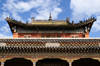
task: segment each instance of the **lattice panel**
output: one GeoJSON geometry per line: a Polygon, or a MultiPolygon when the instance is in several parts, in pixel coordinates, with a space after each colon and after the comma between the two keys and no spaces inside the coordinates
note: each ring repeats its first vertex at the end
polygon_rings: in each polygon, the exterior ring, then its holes
{"type": "Polygon", "coordinates": [[[20,43],[10,43],[8,44],[7,42],[7,46],[45,46],[45,44],[43,43],[40,44],[36,43],[37,44],[31,43],[22,43],[24,44],[20,43]]]}
{"type": "Polygon", "coordinates": [[[69,44],[63,43],[64,44],[60,44],[60,46],[99,46],[99,44],[97,43],[85,44],[86,43],[80,44],[82,43],[78,44],[71,44],[73,43],[69,44]]]}

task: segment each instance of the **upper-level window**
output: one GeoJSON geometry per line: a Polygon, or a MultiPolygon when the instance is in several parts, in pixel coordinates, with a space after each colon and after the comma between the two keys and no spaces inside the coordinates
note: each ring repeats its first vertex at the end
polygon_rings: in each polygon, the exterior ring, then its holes
{"type": "Polygon", "coordinates": [[[49,35],[45,36],[48,38],[51,36],[49,35]]]}
{"type": "Polygon", "coordinates": [[[57,37],[61,37],[61,35],[57,35],[57,37]]]}
{"type": "Polygon", "coordinates": [[[41,36],[43,38],[46,36],[41,36]]]}
{"type": "Polygon", "coordinates": [[[75,38],[78,38],[78,35],[76,35],[75,38]]]}
{"type": "Polygon", "coordinates": [[[24,35],[24,38],[31,38],[31,35],[24,35]]]}
{"type": "Polygon", "coordinates": [[[41,36],[41,38],[60,38],[62,36],[60,35],[45,35],[41,36]]]}
{"type": "Polygon", "coordinates": [[[70,37],[73,38],[74,38],[74,34],[73,36],[70,37]]]}
{"type": "Polygon", "coordinates": [[[54,36],[50,36],[53,38],[57,37],[53,35],[54,36]]]}
{"type": "Polygon", "coordinates": [[[78,38],[78,35],[71,35],[71,38],[78,38]]]}

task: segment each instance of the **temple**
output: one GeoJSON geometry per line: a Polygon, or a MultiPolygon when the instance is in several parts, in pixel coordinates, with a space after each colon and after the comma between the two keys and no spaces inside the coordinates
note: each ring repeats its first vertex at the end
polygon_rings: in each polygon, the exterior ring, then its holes
{"type": "Polygon", "coordinates": [[[89,33],[91,29],[93,24],[96,20],[94,17],[92,17],[84,21],[79,21],[79,23],[74,23],[74,21],[70,22],[70,18],[69,20],[68,16],[66,20],[53,20],[51,14],[50,15],[48,20],[36,20],[33,16],[30,22],[23,23],[22,21],[18,21],[10,17],[5,18],[5,19],[9,25],[10,28],[13,35],[13,38],[0,38],[0,65],[3,66],[100,66],[100,39],[98,38],[89,38],[89,33]]]}
{"type": "Polygon", "coordinates": [[[52,20],[51,14],[48,20],[35,20],[34,17],[32,18],[30,23],[28,23],[28,20],[26,23],[22,23],[22,21],[18,21],[8,18],[5,19],[8,23],[12,32],[14,38],[89,38],[89,33],[91,29],[92,25],[96,20],[95,18],[91,18],[83,22],[83,21],[78,22],[80,23],[74,23],[74,21],[72,21],[72,24],[70,21],[68,17],[67,18],[66,20],[52,20]]]}

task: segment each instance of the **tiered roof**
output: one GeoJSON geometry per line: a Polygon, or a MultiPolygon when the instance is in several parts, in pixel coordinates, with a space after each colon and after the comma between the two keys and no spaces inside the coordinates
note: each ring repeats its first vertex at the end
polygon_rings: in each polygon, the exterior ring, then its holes
{"type": "MultiPolygon", "coordinates": [[[[74,29],[75,29],[87,26],[91,29],[91,27],[95,20],[96,22],[96,19],[95,18],[91,18],[83,22],[81,20],[80,23],[72,23],[74,22],[71,23],[67,20],[32,20],[29,24],[28,22],[26,23],[22,23],[21,21],[17,21],[13,19],[7,17],[5,20],[7,21],[10,26],[10,28],[14,27],[15,26],[26,28],[29,28],[34,29],[32,28],[36,29],[39,28],[37,29],[41,28],[40,29],[45,27],[46,28],[50,28],[48,27],[53,28],[57,29],[55,28],[65,29],[71,29],[69,30],[74,29]]],[[[12,30],[12,29],[11,28],[11,30],[12,30]]]]}
{"type": "Polygon", "coordinates": [[[40,53],[42,52],[43,53],[60,53],[73,54],[95,54],[93,53],[98,54],[100,54],[100,47],[98,46],[97,48],[97,46],[83,47],[17,47],[11,46],[13,47],[9,46],[11,47],[8,46],[4,46],[6,47],[0,47],[0,54],[1,56],[4,52],[5,55],[5,53],[9,54],[7,53],[11,54],[18,53],[23,54],[23,53],[27,55],[27,54],[31,53],[29,54],[40,53]]]}
{"type": "Polygon", "coordinates": [[[15,53],[15,56],[17,52],[17,54],[21,53],[20,54],[28,55],[26,54],[30,55],[29,54],[39,53],[43,52],[41,53],[59,53],[74,54],[100,54],[100,45],[99,47],[100,39],[98,38],[76,38],[78,39],[72,38],[74,39],[70,38],[32,38],[28,39],[22,38],[2,38],[1,40],[0,38],[0,43],[12,43],[10,44],[15,43],[21,44],[19,43],[23,44],[24,42],[27,43],[34,43],[38,44],[39,43],[60,43],[60,44],[62,43],[77,44],[77,46],[55,46],[51,47],[41,46],[0,46],[0,55],[7,54],[5,55],[9,55],[13,54],[14,55],[15,53]],[[97,44],[97,46],[93,45],[87,46],[81,46],[83,45],[79,46],[80,43],[81,45],[81,43],[89,44],[93,43],[91,44],[97,44]]]}
{"type": "Polygon", "coordinates": [[[7,22],[17,26],[27,27],[38,26],[60,26],[73,27],[77,27],[89,24],[94,22],[95,21],[97,20],[94,18],[89,19],[83,22],[72,24],[73,23],[69,23],[65,20],[49,20],[51,21],[47,20],[35,20],[32,22],[27,24],[20,22],[22,21],[18,21],[8,18],[4,19],[8,21],[7,22]]]}
{"type": "Polygon", "coordinates": [[[1,38],[3,39],[0,39],[0,42],[6,42],[4,43],[9,42],[42,42],[49,43],[47,42],[52,43],[57,43],[64,42],[69,43],[67,42],[72,43],[79,42],[77,43],[82,42],[89,43],[93,42],[96,43],[94,42],[100,43],[100,39],[98,38],[27,38],[29,39],[23,38],[7,38],[9,39],[5,38],[1,38]]]}

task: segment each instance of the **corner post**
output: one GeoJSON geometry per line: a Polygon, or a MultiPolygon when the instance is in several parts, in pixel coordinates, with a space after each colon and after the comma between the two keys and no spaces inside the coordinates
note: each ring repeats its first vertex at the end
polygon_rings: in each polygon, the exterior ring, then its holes
{"type": "Polygon", "coordinates": [[[33,66],[36,66],[36,62],[33,62],[33,66]]]}
{"type": "Polygon", "coordinates": [[[1,66],[4,66],[4,62],[1,62],[1,66]]]}
{"type": "Polygon", "coordinates": [[[69,65],[70,66],[72,66],[72,64],[74,60],[74,59],[69,58],[67,61],[68,61],[69,65]]]}
{"type": "Polygon", "coordinates": [[[69,66],[72,66],[72,62],[69,62],[69,66]]]}
{"type": "Polygon", "coordinates": [[[1,66],[4,66],[4,58],[1,58],[1,66]]]}

